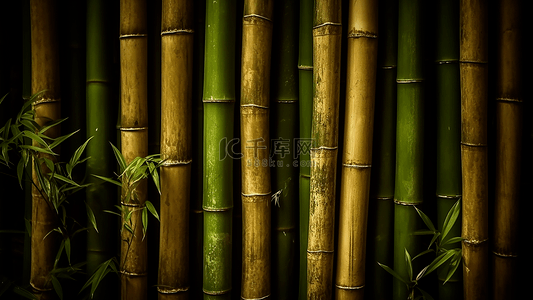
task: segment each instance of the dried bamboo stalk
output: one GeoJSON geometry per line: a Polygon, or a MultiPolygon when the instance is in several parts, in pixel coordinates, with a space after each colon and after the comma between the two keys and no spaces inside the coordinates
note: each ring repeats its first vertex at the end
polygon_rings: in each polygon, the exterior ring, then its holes
{"type": "MultiPolygon", "coordinates": [[[[121,0],[120,5],[120,57],[121,77],[120,81],[121,87],[121,123],[120,127],[121,137],[121,151],[128,164],[136,157],[145,157],[148,153],[147,77],[147,27],[146,0],[131,1],[121,0]]],[[[121,232],[121,258],[120,262],[121,282],[121,299],[147,299],[147,245],[142,232],[141,212],[146,200],[147,190],[147,183],[144,179],[135,189],[136,197],[128,201],[126,196],[130,187],[123,187],[121,201],[123,223],[127,214],[133,210],[131,218],[134,230],[133,234],[123,228],[121,232]]]]}
{"type": "Polygon", "coordinates": [[[493,254],[493,290],[494,299],[511,299],[517,296],[516,291],[517,269],[518,239],[520,174],[521,153],[522,103],[523,99],[521,82],[519,76],[521,72],[521,33],[520,22],[521,0],[500,1],[500,10],[498,68],[498,90],[496,112],[497,137],[496,142],[496,179],[493,254]]]}
{"type": "MultiPolygon", "coordinates": [[[[33,105],[35,112],[35,121],[41,126],[60,118],[61,110],[58,44],[57,39],[55,20],[56,20],[55,9],[56,1],[52,0],[45,1],[30,1],[32,65],[32,79],[31,88],[33,94],[46,90],[33,105]]],[[[40,299],[47,299],[55,296],[50,283],[49,273],[53,268],[58,245],[58,234],[51,234],[44,238],[51,230],[57,227],[57,217],[52,205],[39,190],[36,169],[33,165],[32,180],[36,185],[32,185],[32,223],[31,246],[31,267],[30,284],[40,299]]],[[[45,133],[51,137],[58,137],[60,133],[60,126],[54,126],[45,133]]],[[[45,165],[41,166],[43,172],[48,172],[45,165]]],[[[45,156],[55,161],[57,157],[45,156]]],[[[34,142],[33,146],[40,146],[34,142]]]]}
{"type": "Polygon", "coordinates": [[[348,35],[347,81],[343,160],[340,205],[338,253],[336,283],[336,299],[363,299],[365,282],[365,260],[367,219],[370,191],[370,179],[372,159],[372,147],[377,60],[378,15],[377,2],[372,0],[362,1],[351,0],[349,4],[348,35]]]}
{"type": "Polygon", "coordinates": [[[336,172],[338,145],[338,134],[340,91],[340,71],[342,19],[341,12],[341,1],[335,0],[330,1],[316,0],[315,5],[313,28],[313,81],[314,85],[312,131],[310,198],[307,261],[307,295],[308,299],[328,299],[332,298],[334,241],[336,172]]]}
{"type": "Polygon", "coordinates": [[[161,79],[161,155],[166,161],[161,169],[161,210],[159,272],[158,285],[159,299],[187,299],[189,287],[189,217],[192,150],[192,98],[193,26],[192,1],[186,0],[164,0],[162,4],[161,39],[162,74],[161,79]]]}
{"type": "Polygon", "coordinates": [[[242,174],[242,215],[243,233],[242,274],[241,297],[245,299],[262,299],[270,297],[271,216],[270,196],[271,192],[269,161],[269,120],[270,56],[272,41],[272,33],[273,1],[248,0],[244,4],[244,13],[242,35],[241,108],[241,151],[243,155],[241,162],[242,174]]]}
{"type": "Polygon", "coordinates": [[[486,299],[488,287],[488,190],[487,131],[488,61],[487,43],[488,39],[487,6],[486,1],[478,0],[462,0],[460,6],[460,66],[461,88],[461,133],[462,185],[463,194],[462,209],[463,265],[464,295],[465,299],[486,299]]]}

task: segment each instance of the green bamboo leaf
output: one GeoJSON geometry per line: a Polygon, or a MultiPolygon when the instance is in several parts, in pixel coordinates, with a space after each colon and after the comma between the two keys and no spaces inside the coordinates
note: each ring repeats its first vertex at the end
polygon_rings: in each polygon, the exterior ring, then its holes
{"type": "Polygon", "coordinates": [[[116,185],[120,187],[122,187],[122,183],[118,181],[114,180],[113,179],[98,175],[92,174],[92,176],[93,176],[100,179],[105,181],[116,185]]]}
{"type": "Polygon", "coordinates": [[[124,223],[124,229],[125,227],[127,231],[128,230],[131,234],[134,234],[134,232],[130,225],[126,223],[124,223]]]}
{"type": "Polygon", "coordinates": [[[68,238],[67,236],[64,240],[65,247],[65,251],[67,256],[67,260],[70,266],[71,263],[71,259],[70,261],[71,255],[71,244],[69,236],[68,238]]]}
{"type": "Polygon", "coordinates": [[[429,266],[429,265],[425,267],[420,271],[415,280],[418,281],[426,275],[427,270],[429,266]]]}
{"type": "Polygon", "coordinates": [[[460,199],[456,201],[456,202],[449,211],[446,217],[444,222],[443,223],[442,238],[443,242],[449,232],[452,228],[456,221],[459,215],[461,207],[460,204],[460,199]]]}
{"type": "Polygon", "coordinates": [[[9,129],[11,126],[12,119],[10,117],[5,124],[0,130],[1,135],[2,133],[2,137],[4,140],[8,140],[9,130],[9,129]]]}
{"type": "Polygon", "coordinates": [[[157,211],[153,205],[150,201],[146,201],[145,204],[148,209],[153,216],[159,221],[160,220],[157,211]]]}
{"type": "MultiPolygon", "coordinates": [[[[56,252],[56,256],[54,264],[54,268],[56,267],[59,261],[65,246],[65,240],[63,239],[62,238],[60,246],[57,253],[56,252]]],[[[52,232],[51,230],[46,236],[52,232]]]]}
{"type": "Polygon", "coordinates": [[[426,274],[427,275],[435,270],[448,260],[455,254],[453,250],[449,250],[442,253],[433,260],[430,264],[428,270],[426,274]]]}
{"type": "MultiPolygon", "coordinates": [[[[59,155],[57,154],[51,150],[39,147],[38,147],[31,145],[20,145],[19,147],[23,149],[27,149],[32,150],[34,151],[43,153],[55,156],[59,155]]],[[[52,148],[51,146],[50,148],[52,148]]]]}
{"type": "Polygon", "coordinates": [[[73,180],[66,177],[62,175],[57,173],[54,173],[52,174],[53,178],[54,178],[62,181],[76,187],[80,187],[80,185],[73,180]]]}
{"type": "Polygon", "coordinates": [[[118,149],[111,143],[110,143],[113,150],[113,152],[119,165],[120,174],[121,173],[123,173],[126,168],[127,165],[125,160],[122,154],[119,149],[118,149]]]}
{"type": "Polygon", "coordinates": [[[40,128],[39,131],[40,134],[44,134],[47,130],[58,125],[63,122],[67,120],[69,118],[61,118],[63,119],[58,119],[46,124],[46,125],[40,128]]]}
{"type": "Polygon", "coordinates": [[[422,219],[425,224],[431,231],[435,232],[437,231],[435,227],[427,215],[425,214],[415,206],[413,206],[416,210],[419,215],[422,219]]]}
{"type": "Polygon", "coordinates": [[[62,136],[59,137],[54,139],[54,141],[50,144],[49,145],[50,148],[53,149],[59,145],[67,139],[69,138],[79,131],[80,130],[77,130],[69,134],[62,136]]]}
{"type": "Polygon", "coordinates": [[[91,224],[95,230],[97,232],[98,232],[96,220],[95,216],[90,206],[86,203],[85,203],[87,214],[88,219],[91,224]]]}
{"type": "Polygon", "coordinates": [[[48,143],[42,138],[38,135],[33,132],[28,130],[21,131],[23,136],[29,138],[33,141],[35,141],[40,145],[43,147],[49,148],[48,145],[48,143]]]}
{"type": "Polygon", "coordinates": [[[143,207],[142,212],[142,216],[143,234],[143,241],[145,237],[148,225],[148,212],[146,207],[143,207]]]}
{"type": "Polygon", "coordinates": [[[70,169],[71,170],[67,170],[67,171],[70,177],[71,175],[72,169],[77,165],[80,163],[80,159],[89,142],[94,136],[92,136],[86,140],[80,147],[78,147],[72,156],[70,160],[68,165],[70,169]]]}
{"type": "Polygon", "coordinates": [[[119,213],[107,210],[103,210],[103,212],[104,212],[116,215],[120,217],[122,215],[119,213]]]}
{"type": "MultiPolygon", "coordinates": [[[[19,161],[17,165],[17,176],[20,187],[23,188],[22,183],[22,179],[25,167],[26,167],[24,158],[24,154],[22,154],[23,156],[19,161]]],[[[24,151],[23,153],[25,153],[24,151]]]]}
{"type": "Polygon", "coordinates": [[[17,286],[16,285],[13,289],[13,292],[28,299],[36,300],[38,299],[34,294],[27,290],[21,287],[17,286]]]}
{"type": "Polygon", "coordinates": [[[51,160],[50,159],[45,157],[41,157],[40,160],[45,163],[46,167],[52,172],[55,172],[55,163],[51,160]]]}
{"type": "Polygon", "coordinates": [[[394,270],[387,266],[378,262],[377,262],[380,267],[381,267],[390,274],[401,281],[407,285],[408,285],[408,282],[403,278],[396,272],[394,270]]]}
{"type": "Polygon", "coordinates": [[[458,268],[461,264],[462,258],[462,250],[460,249],[457,251],[456,251],[455,255],[450,264],[447,275],[444,282],[443,281],[443,285],[453,276],[458,268]]]}
{"type": "MultiPolygon", "coordinates": [[[[24,118],[21,119],[20,122],[28,131],[32,131],[33,132],[37,131],[38,125],[33,119],[33,115],[31,120],[24,118]]],[[[18,130],[18,127],[17,128],[18,130]]]]}
{"type": "Polygon", "coordinates": [[[413,277],[413,274],[412,261],[411,257],[407,249],[405,248],[404,247],[405,253],[404,251],[405,256],[405,260],[406,260],[409,281],[412,281],[413,277]]]}
{"type": "Polygon", "coordinates": [[[8,93],[3,96],[2,97],[1,99],[0,97],[0,104],[3,102],[9,93],[8,93]]]}
{"type": "Polygon", "coordinates": [[[428,247],[428,249],[432,247],[430,246],[434,245],[432,244],[435,243],[437,239],[440,235],[440,232],[436,232],[432,238],[428,247]]]}
{"type": "Polygon", "coordinates": [[[429,294],[423,290],[417,287],[417,289],[422,295],[425,300],[434,300],[434,298],[429,294]]]}
{"type": "Polygon", "coordinates": [[[116,265],[116,258],[112,258],[100,264],[93,274],[90,277],[81,289],[80,292],[84,290],[91,285],[90,297],[93,298],[96,290],[98,286],[103,279],[108,273],[112,271],[117,273],[116,265]]]}
{"type": "Polygon", "coordinates": [[[434,251],[433,249],[428,249],[420,253],[414,257],[413,258],[412,260],[416,260],[415,259],[424,255],[431,252],[435,252],[434,251]]]}
{"type": "Polygon", "coordinates": [[[150,173],[154,183],[160,195],[161,193],[160,185],[159,174],[156,166],[154,166],[152,171],[151,169],[150,172],[150,173]]]}

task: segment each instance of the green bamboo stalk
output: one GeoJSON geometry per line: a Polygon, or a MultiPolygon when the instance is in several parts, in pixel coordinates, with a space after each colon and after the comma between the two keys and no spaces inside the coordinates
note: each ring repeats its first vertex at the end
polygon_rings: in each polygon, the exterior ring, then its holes
{"type": "MultiPolygon", "coordinates": [[[[408,267],[405,257],[405,250],[414,256],[423,250],[418,239],[413,233],[418,229],[420,218],[413,206],[420,205],[423,200],[423,86],[424,75],[422,68],[422,19],[421,1],[404,0],[399,2],[398,48],[397,91],[397,129],[396,152],[395,198],[394,243],[394,269],[404,278],[408,278],[408,267]]],[[[405,299],[408,292],[404,283],[394,278],[393,283],[393,299],[405,299]]],[[[414,265],[413,269],[417,272],[418,268],[414,265]]]]}
{"type": "Polygon", "coordinates": [[[313,82],[314,86],[313,101],[313,107],[311,163],[310,197],[307,257],[307,296],[311,299],[328,299],[332,297],[333,271],[336,174],[338,143],[338,132],[340,93],[340,70],[341,44],[341,1],[324,1],[316,0],[315,4],[313,26],[313,82]]]}
{"type": "MultiPolygon", "coordinates": [[[[35,112],[35,121],[41,126],[60,118],[61,98],[60,99],[59,56],[55,22],[56,18],[55,11],[55,1],[30,1],[32,65],[32,94],[46,90],[33,105],[35,112]]],[[[32,188],[32,204],[31,269],[30,284],[39,296],[46,299],[54,295],[49,279],[49,274],[54,265],[54,261],[58,246],[58,235],[52,234],[43,239],[51,230],[57,227],[57,220],[55,212],[45,197],[39,192],[39,188],[35,184],[32,188]]],[[[58,137],[61,129],[57,126],[45,132],[49,137],[58,137]]],[[[35,166],[32,173],[32,182],[38,182],[35,166]]]]}
{"type": "MultiPolygon", "coordinates": [[[[116,111],[114,100],[114,91],[112,72],[112,37],[110,28],[112,11],[105,1],[99,0],[88,0],[87,5],[87,26],[86,43],[87,47],[86,60],[86,120],[87,136],[93,138],[86,148],[87,157],[91,157],[86,164],[86,181],[96,183],[97,179],[90,174],[96,174],[111,177],[114,171],[115,160],[109,142],[115,144],[116,136],[114,131],[116,111]]],[[[105,213],[104,210],[113,210],[116,199],[116,188],[108,184],[100,185],[94,185],[85,188],[87,205],[93,210],[100,232],[96,232],[90,225],[87,236],[87,270],[88,276],[92,275],[99,265],[114,256],[116,249],[114,241],[116,233],[113,229],[116,225],[116,221],[111,214],[105,213]]],[[[94,299],[109,299],[116,298],[116,282],[113,277],[107,276],[100,284],[94,295],[94,299]]]]}
{"type": "Polygon", "coordinates": [[[487,120],[488,78],[488,14],[486,1],[474,0],[462,0],[460,4],[460,56],[461,100],[461,150],[462,172],[462,239],[464,298],[468,300],[473,299],[486,299],[488,295],[488,237],[488,174],[487,120]]]}
{"type": "Polygon", "coordinates": [[[232,244],[233,180],[233,157],[219,146],[232,139],[234,130],[233,123],[235,96],[235,21],[236,5],[235,1],[215,1],[207,0],[206,7],[205,60],[203,97],[204,109],[204,182],[203,207],[204,213],[204,246],[203,283],[204,299],[230,299],[232,287],[232,244]]]}
{"type": "Polygon", "coordinates": [[[307,249],[309,218],[310,178],[310,145],[312,121],[313,77],[313,41],[312,36],[314,0],[300,0],[299,38],[299,55],[298,59],[299,91],[299,129],[300,137],[296,151],[299,157],[299,232],[299,299],[307,299],[307,249]]]}
{"type": "Polygon", "coordinates": [[[369,210],[367,253],[367,284],[366,293],[370,299],[388,299],[392,297],[391,291],[392,277],[376,263],[376,261],[389,266],[393,265],[393,250],[394,199],[396,144],[396,109],[397,87],[396,81],[397,69],[396,70],[398,52],[397,48],[398,24],[398,0],[393,0],[379,1],[379,22],[378,63],[375,111],[373,150],[373,165],[371,179],[371,199],[369,210]]]}
{"type": "Polygon", "coordinates": [[[190,283],[189,278],[189,218],[192,153],[192,86],[193,30],[194,26],[192,8],[193,2],[188,0],[165,0],[162,4],[161,41],[162,72],[161,103],[161,150],[162,158],[166,160],[161,169],[161,223],[158,290],[160,299],[188,299],[190,283]]]}
{"type": "MultiPolygon", "coordinates": [[[[440,0],[437,5],[438,16],[437,21],[436,68],[437,126],[437,164],[436,168],[437,176],[436,194],[437,198],[437,216],[438,228],[443,228],[443,224],[450,209],[461,196],[461,168],[460,145],[460,89],[459,66],[459,1],[440,0]]],[[[438,269],[438,293],[440,299],[461,299],[463,294],[461,272],[456,272],[452,278],[445,284],[447,273],[447,264],[438,269]]],[[[456,222],[447,235],[451,237],[460,236],[461,232],[460,222],[456,222]]],[[[460,247],[460,243],[458,243],[449,247],[460,247]]]]}
{"type": "Polygon", "coordinates": [[[274,192],[272,211],[272,295],[273,299],[295,299],[298,293],[297,278],[297,225],[298,193],[297,189],[298,167],[294,164],[295,152],[294,142],[298,134],[298,79],[297,75],[298,69],[298,14],[299,10],[298,1],[285,1],[275,8],[277,13],[275,18],[274,33],[275,38],[273,43],[271,80],[272,84],[272,119],[271,130],[273,139],[271,144],[272,148],[272,187],[274,192]]]}
{"type": "Polygon", "coordinates": [[[376,90],[378,19],[378,7],[376,1],[349,1],[347,72],[346,95],[345,129],[340,202],[338,252],[336,278],[336,299],[363,299],[365,283],[365,266],[367,222],[370,188],[370,181],[372,158],[372,143],[374,116],[374,102],[376,90]]]}
{"type": "Polygon", "coordinates": [[[523,8],[521,0],[513,1],[499,1],[500,22],[498,32],[499,36],[498,67],[498,82],[496,114],[497,137],[496,142],[496,174],[494,230],[492,291],[495,299],[512,299],[518,296],[518,271],[519,215],[521,160],[521,148],[523,97],[521,74],[522,74],[522,55],[521,51],[522,27],[520,15],[523,8]]]}
{"type": "Polygon", "coordinates": [[[195,18],[194,50],[193,65],[195,66],[193,70],[193,111],[192,120],[193,124],[192,133],[192,144],[194,150],[192,156],[193,164],[191,178],[192,183],[191,190],[190,223],[190,245],[191,263],[190,267],[191,279],[191,287],[190,298],[195,299],[199,299],[203,297],[203,239],[204,221],[202,205],[203,201],[203,148],[204,117],[203,100],[204,62],[206,4],[204,1],[196,1],[194,10],[195,18]]]}
{"type": "MultiPolygon", "coordinates": [[[[120,54],[121,84],[120,129],[121,151],[128,165],[135,157],[144,157],[148,155],[148,125],[147,102],[147,26],[146,1],[142,0],[132,1],[122,0],[120,4],[120,54]]],[[[131,213],[132,233],[125,229],[121,229],[121,256],[120,261],[121,283],[121,299],[147,299],[147,243],[143,236],[141,214],[145,204],[147,191],[147,181],[143,180],[138,185],[133,193],[139,196],[128,200],[127,196],[131,187],[125,186],[122,190],[121,204],[122,218],[121,224],[125,223],[126,217],[131,213]]]]}

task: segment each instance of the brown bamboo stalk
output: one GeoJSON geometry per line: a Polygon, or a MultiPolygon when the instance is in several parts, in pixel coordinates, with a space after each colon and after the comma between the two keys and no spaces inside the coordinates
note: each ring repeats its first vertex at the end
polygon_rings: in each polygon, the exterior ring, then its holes
{"type": "Polygon", "coordinates": [[[328,299],[332,298],[333,275],[335,207],[336,173],[338,146],[338,134],[340,91],[340,68],[341,46],[341,1],[337,0],[328,1],[324,0],[316,0],[315,5],[313,28],[313,82],[315,89],[313,96],[312,140],[311,159],[310,199],[307,259],[307,299],[328,299]]]}
{"type": "MultiPolygon", "coordinates": [[[[56,29],[56,2],[53,0],[30,2],[31,28],[32,67],[32,94],[46,90],[33,105],[35,112],[35,121],[42,126],[60,118],[61,110],[59,71],[59,60],[56,29]]],[[[30,283],[36,294],[41,299],[49,299],[55,296],[49,280],[49,274],[53,267],[58,245],[58,235],[51,234],[44,238],[52,229],[57,228],[57,216],[51,205],[43,194],[39,192],[38,180],[35,165],[32,174],[32,179],[35,184],[32,188],[32,223],[31,246],[31,268],[30,283]]],[[[54,126],[45,133],[51,137],[58,137],[60,133],[60,126],[54,126]]],[[[55,160],[58,158],[48,156],[49,159],[55,160]]],[[[43,164],[42,169],[46,173],[46,168],[43,164]]],[[[38,145],[34,141],[34,147],[38,145]]]]}
{"type": "Polygon", "coordinates": [[[377,2],[372,0],[360,1],[351,0],[349,4],[348,37],[346,109],[345,113],[344,144],[341,185],[338,253],[336,277],[336,299],[363,299],[365,282],[365,260],[367,220],[370,191],[370,179],[372,159],[372,149],[374,110],[377,64],[378,11],[377,2]]]}
{"type": "Polygon", "coordinates": [[[520,24],[521,0],[500,0],[500,19],[498,34],[499,41],[498,66],[498,82],[496,114],[496,173],[494,231],[493,252],[493,299],[512,299],[519,295],[516,293],[518,274],[517,266],[518,244],[519,204],[521,148],[522,103],[523,99],[521,81],[519,77],[521,73],[521,31],[520,24]]]}
{"type": "Polygon", "coordinates": [[[241,93],[241,147],[243,155],[242,160],[242,205],[243,235],[242,274],[241,297],[245,299],[263,299],[270,296],[271,216],[270,196],[271,192],[269,161],[269,118],[270,58],[272,38],[273,1],[249,0],[244,3],[242,50],[241,93]]]}
{"type": "MultiPolygon", "coordinates": [[[[136,157],[145,157],[148,153],[148,126],[147,103],[147,29],[146,0],[131,1],[127,0],[120,0],[120,57],[121,79],[121,151],[128,164],[136,157]]],[[[147,245],[142,232],[141,212],[146,200],[147,190],[147,183],[145,179],[135,189],[136,197],[126,201],[125,196],[128,191],[129,187],[123,187],[121,200],[122,214],[122,223],[127,214],[133,210],[132,218],[134,234],[123,228],[121,236],[121,258],[120,262],[121,282],[121,299],[147,299],[147,245]]]]}
{"type": "Polygon", "coordinates": [[[462,188],[463,192],[462,211],[462,243],[464,263],[463,267],[464,293],[465,299],[487,299],[488,279],[488,195],[487,118],[488,82],[488,58],[487,43],[488,39],[487,6],[486,1],[480,0],[461,0],[460,19],[460,67],[461,89],[461,130],[462,188]]]}
{"type": "Polygon", "coordinates": [[[161,106],[161,155],[166,161],[161,169],[161,208],[160,239],[159,274],[158,285],[159,299],[187,299],[189,287],[189,217],[192,151],[192,95],[193,77],[192,73],[193,51],[193,31],[194,21],[192,11],[192,0],[164,0],[162,4],[161,44],[162,69],[161,106]]]}

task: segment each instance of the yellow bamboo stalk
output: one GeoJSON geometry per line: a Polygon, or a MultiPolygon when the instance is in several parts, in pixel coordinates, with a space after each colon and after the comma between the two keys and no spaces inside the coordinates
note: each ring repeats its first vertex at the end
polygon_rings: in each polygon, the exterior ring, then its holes
{"type": "Polygon", "coordinates": [[[272,33],[273,1],[247,0],[244,5],[242,48],[241,95],[241,147],[243,155],[242,160],[242,208],[243,230],[242,276],[241,297],[245,299],[264,299],[270,296],[271,216],[270,196],[271,192],[269,161],[269,120],[270,56],[272,40],[272,33]]]}
{"type": "Polygon", "coordinates": [[[463,195],[462,208],[463,266],[464,293],[465,299],[487,299],[488,281],[488,208],[487,113],[488,87],[488,58],[487,43],[488,39],[487,8],[486,0],[461,0],[460,19],[460,67],[461,89],[461,125],[462,129],[461,142],[462,174],[463,181],[462,185],[463,195]]]}
{"type": "Polygon", "coordinates": [[[332,298],[334,241],[336,173],[338,146],[338,125],[339,119],[340,83],[341,31],[341,0],[316,0],[315,5],[313,29],[313,81],[315,88],[313,96],[312,140],[311,159],[310,199],[307,259],[307,299],[328,299],[332,298]]]}
{"type": "Polygon", "coordinates": [[[344,135],[344,146],[341,185],[338,253],[336,277],[336,299],[363,299],[365,282],[365,260],[367,220],[370,189],[370,179],[372,159],[373,126],[377,63],[378,14],[377,1],[370,0],[362,1],[351,0],[349,4],[348,34],[347,77],[346,105],[344,135]]]}
{"type": "Polygon", "coordinates": [[[522,103],[522,88],[519,76],[522,62],[520,48],[521,33],[520,22],[521,4],[519,0],[500,0],[500,15],[498,52],[498,82],[496,116],[497,135],[496,142],[496,173],[494,231],[493,252],[493,299],[512,299],[516,297],[516,282],[518,278],[517,263],[519,211],[518,210],[520,182],[522,103]]]}
{"type": "Polygon", "coordinates": [[[160,246],[158,287],[159,299],[187,299],[189,287],[189,215],[192,151],[192,101],[193,27],[192,0],[164,0],[162,4],[161,45],[161,67],[162,71],[161,82],[161,157],[166,160],[161,169],[161,193],[160,246]]]}
{"type": "MultiPolygon", "coordinates": [[[[61,106],[59,72],[59,60],[55,19],[56,20],[55,8],[56,4],[54,0],[39,1],[30,1],[31,29],[32,68],[32,94],[46,90],[33,105],[35,112],[35,121],[42,126],[59,119],[61,114],[60,108],[61,106]]],[[[37,174],[33,166],[32,179],[36,185],[32,185],[32,224],[31,247],[31,268],[30,283],[39,299],[47,299],[54,296],[49,279],[49,273],[53,269],[54,261],[58,247],[58,235],[51,234],[44,238],[52,229],[57,228],[57,217],[55,211],[44,195],[39,192],[37,174]]],[[[58,137],[60,133],[60,126],[54,126],[45,133],[51,137],[58,137]]],[[[56,157],[46,156],[55,161],[56,157]]],[[[46,168],[43,164],[42,169],[46,173],[46,168]]],[[[33,146],[39,146],[35,142],[33,146]]]]}
{"type": "MultiPolygon", "coordinates": [[[[147,29],[146,0],[120,0],[120,33],[121,105],[121,151],[128,164],[136,157],[145,157],[148,153],[147,79],[147,29]]],[[[121,299],[147,299],[147,245],[142,233],[141,211],[145,204],[147,192],[147,183],[145,179],[135,189],[136,197],[127,200],[125,196],[130,187],[123,187],[121,201],[123,223],[127,214],[133,210],[132,219],[134,234],[123,228],[121,236],[121,257],[120,261],[121,283],[121,299]]]]}

